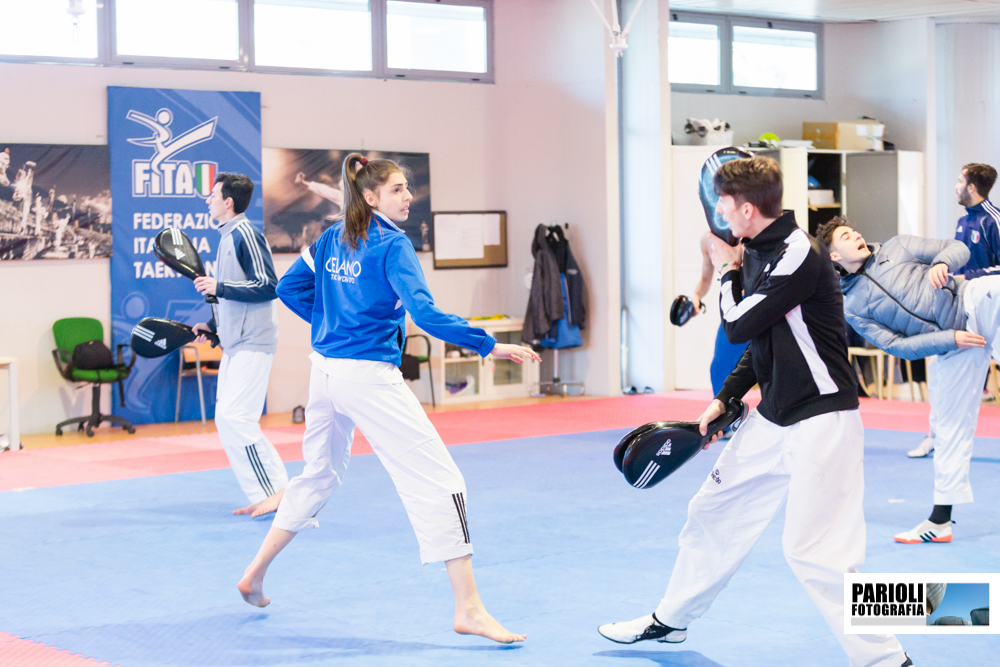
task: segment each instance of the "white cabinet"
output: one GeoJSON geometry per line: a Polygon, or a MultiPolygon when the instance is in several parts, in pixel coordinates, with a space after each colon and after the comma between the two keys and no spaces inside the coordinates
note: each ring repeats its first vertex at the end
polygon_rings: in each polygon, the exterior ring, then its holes
{"type": "MultiPolygon", "coordinates": [[[[430,359],[434,398],[438,404],[450,404],[475,401],[484,401],[527,396],[532,385],[538,383],[539,365],[530,361],[522,364],[489,356],[484,359],[476,353],[429,336],[431,344],[431,354],[430,359]]],[[[471,326],[482,328],[500,343],[521,344],[522,318],[505,318],[493,320],[468,320],[471,326]]],[[[422,402],[430,403],[429,382],[425,382],[427,366],[422,364],[420,385],[411,385],[422,402]]],[[[422,341],[415,340],[408,343],[410,354],[425,354],[422,341]]],[[[411,323],[408,335],[416,333],[427,335],[411,323]]]]}

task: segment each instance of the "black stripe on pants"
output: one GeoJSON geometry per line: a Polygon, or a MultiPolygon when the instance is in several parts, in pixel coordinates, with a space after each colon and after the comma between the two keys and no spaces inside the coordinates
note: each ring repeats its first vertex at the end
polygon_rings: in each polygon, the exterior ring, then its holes
{"type": "Polygon", "coordinates": [[[466,518],[466,511],[464,498],[464,494],[460,493],[451,495],[454,501],[461,525],[465,543],[469,545],[470,541],[466,518]]]}

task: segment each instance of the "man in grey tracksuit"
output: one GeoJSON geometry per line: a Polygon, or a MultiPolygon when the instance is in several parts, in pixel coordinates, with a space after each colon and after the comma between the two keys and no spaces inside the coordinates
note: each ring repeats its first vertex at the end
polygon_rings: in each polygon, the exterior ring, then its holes
{"type": "Polygon", "coordinates": [[[220,223],[221,242],[218,249],[215,276],[195,279],[195,287],[204,295],[215,295],[219,301],[211,321],[194,325],[195,332],[217,331],[224,353],[219,370],[215,422],[222,443],[238,481],[251,504],[233,513],[258,516],[276,509],[288,480],[284,465],[274,446],[263,434],[259,424],[265,401],[269,375],[277,343],[276,276],[269,247],[263,235],[251,225],[244,213],[250,202],[254,186],[246,175],[220,172],[207,203],[212,218],[220,223]]]}
{"type": "Polygon", "coordinates": [[[951,505],[974,501],[968,474],[983,386],[995,345],[1000,343],[1000,275],[967,280],[955,275],[969,260],[969,249],[959,241],[927,239],[902,234],[883,244],[866,245],[864,238],[842,218],[836,218],[818,229],[817,236],[830,248],[832,258],[843,270],[841,283],[847,322],[865,339],[895,357],[912,360],[928,357],[932,432],[936,433],[934,509],[930,517],[911,530],[895,535],[897,543],[950,542],[952,538],[951,505]]]}

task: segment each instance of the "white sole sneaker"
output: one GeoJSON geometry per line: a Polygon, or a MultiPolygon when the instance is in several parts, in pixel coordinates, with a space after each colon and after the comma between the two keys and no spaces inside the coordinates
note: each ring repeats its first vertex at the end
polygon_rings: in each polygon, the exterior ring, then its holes
{"type": "Polygon", "coordinates": [[[952,522],[949,521],[943,524],[935,524],[928,520],[925,520],[912,530],[897,534],[893,537],[896,542],[908,544],[918,544],[926,542],[945,543],[950,543],[952,540],[952,522]]]}
{"type": "Polygon", "coordinates": [[[925,457],[935,449],[933,439],[930,435],[923,439],[918,447],[907,452],[907,456],[911,458],[921,458],[925,457]]]}
{"type": "Polygon", "coordinates": [[[686,629],[677,629],[658,623],[651,614],[631,621],[606,624],[598,627],[598,632],[607,639],[620,644],[631,644],[645,640],[653,640],[663,643],[680,643],[686,639],[686,629]]]}

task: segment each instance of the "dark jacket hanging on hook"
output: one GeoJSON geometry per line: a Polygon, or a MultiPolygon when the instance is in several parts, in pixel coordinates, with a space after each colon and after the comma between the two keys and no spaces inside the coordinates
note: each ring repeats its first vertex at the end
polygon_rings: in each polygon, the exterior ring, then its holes
{"type": "Polygon", "coordinates": [[[586,290],[582,275],[570,249],[569,242],[566,238],[562,227],[555,225],[549,227],[546,238],[549,245],[552,249],[560,272],[565,278],[569,302],[568,323],[572,326],[577,326],[584,330],[586,323],[586,290]]]}
{"type": "Polygon", "coordinates": [[[564,317],[564,310],[559,269],[554,251],[546,240],[547,227],[541,224],[536,228],[532,246],[532,254],[535,259],[532,281],[522,334],[522,341],[528,343],[537,342],[551,329],[552,323],[564,317]]]}
{"type": "Polygon", "coordinates": [[[535,261],[532,284],[522,337],[522,341],[550,347],[572,347],[582,344],[578,330],[584,327],[586,318],[586,292],[582,275],[570,249],[563,230],[557,225],[550,226],[538,225],[532,245],[532,251],[535,261]]]}

